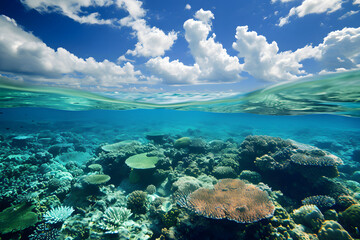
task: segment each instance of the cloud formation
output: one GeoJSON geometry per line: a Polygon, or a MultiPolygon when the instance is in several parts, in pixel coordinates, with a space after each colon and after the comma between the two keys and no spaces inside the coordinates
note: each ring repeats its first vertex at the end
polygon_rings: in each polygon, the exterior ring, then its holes
{"type": "Polygon", "coordinates": [[[337,19],[342,20],[356,14],[360,12],[360,10],[356,11],[350,10],[352,11],[350,11],[346,13],[337,19]]]}
{"type": "Polygon", "coordinates": [[[112,87],[121,87],[122,84],[133,83],[139,83],[138,79],[141,74],[141,71],[136,71],[131,63],[127,62],[122,67],[112,62],[105,60],[99,63],[92,57],[84,59],[78,57],[61,47],[55,50],[49,47],[38,38],[30,33],[26,32],[16,24],[15,20],[1,14],[0,19],[0,72],[8,74],[14,74],[33,81],[41,81],[61,85],[69,85],[75,87],[87,87],[91,86],[112,87]]]}
{"type": "Polygon", "coordinates": [[[21,0],[22,3],[29,8],[34,9],[41,13],[46,12],[57,12],[70,18],[79,23],[94,24],[106,24],[114,26],[124,26],[132,28],[138,40],[133,50],[129,50],[125,53],[133,56],[154,57],[164,55],[165,51],[169,50],[177,39],[177,33],[173,31],[166,34],[159,28],[149,26],[144,18],[146,16],[146,12],[142,7],[142,2],[138,0],[55,0],[21,0]],[[114,5],[126,11],[130,14],[122,19],[101,19],[99,12],[88,13],[89,7],[108,7],[114,5]],[[82,11],[85,7],[87,11],[82,11]]]}
{"type": "Polygon", "coordinates": [[[243,70],[255,77],[261,79],[268,81],[274,81],[293,80],[303,76],[310,75],[303,69],[302,61],[306,59],[312,59],[318,62],[322,68],[319,72],[331,72],[342,71],[360,68],[360,28],[345,28],[341,30],[330,32],[319,45],[315,46],[308,45],[293,52],[291,51],[280,52],[276,42],[268,43],[265,37],[253,31],[248,31],[248,26],[237,27],[236,40],[233,44],[233,48],[239,52],[238,57],[244,59],[244,65],[243,70]]]}
{"type": "Polygon", "coordinates": [[[320,53],[314,56],[315,59],[320,62],[324,70],[330,71],[334,71],[344,69],[351,69],[360,68],[360,27],[358,28],[344,28],[344,29],[331,32],[324,38],[323,43],[313,48],[320,53]]]}
{"type": "Polygon", "coordinates": [[[156,27],[150,27],[145,20],[146,11],[142,7],[142,2],[138,0],[117,0],[116,5],[121,8],[125,10],[129,13],[129,16],[122,18],[118,22],[121,26],[125,26],[130,27],[134,30],[134,34],[137,37],[138,41],[135,46],[135,50],[129,50],[125,53],[134,56],[153,57],[165,55],[165,51],[169,50],[177,39],[177,33],[173,31],[166,34],[163,31],[156,27]]]}
{"type": "Polygon", "coordinates": [[[133,19],[125,24],[130,27],[134,30],[137,37],[138,41],[135,46],[135,50],[129,50],[125,53],[135,56],[152,57],[161,56],[165,54],[165,51],[169,50],[177,39],[177,32],[172,31],[167,34],[166,35],[163,31],[156,27],[149,27],[144,19],[133,19]]]}
{"type": "Polygon", "coordinates": [[[191,66],[187,66],[177,60],[170,61],[168,57],[151,59],[147,62],[147,66],[156,74],[162,78],[165,83],[170,84],[192,84],[209,83],[232,82],[239,81],[241,78],[239,74],[242,70],[242,66],[236,56],[230,56],[222,45],[215,41],[215,34],[209,37],[211,30],[211,22],[214,17],[211,11],[205,11],[201,8],[194,16],[195,19],[189,19],[184,24],[185,34],[185,38],[189,45],[190,51],[195,61],[195,64],[191,66]]]}
{"type": "MultiPolygon", "coordinates": [[[[83,59],[62,48],[52,49],[34,35],[25,31],[16,24],[15,20],[5,16],[0,16],[0,73],[16,75],[32,81],[38,81],[81,87],[99,86],[104,87],[120,87],[125,84],[136,84],[161,83],[171,85],[182,85],[235,82],[240,81],[245,72],[260,80],[276,82],[287,80],[292,80],[312,74],[303,67],[303,61],[307,59],[317,62],[321,69],[312,70],[312,73],[334,72],[360,68],[360,28],[346,28],[330,32],[318,46],[307,45],[296,50],[279,52],[278,44],[274,41],[269,43],[265,37],[254,31],[250,31],[248,26],[238,26],[236,30],[235,41],[232,46],[238,52],[236,56],[231,56],[212,32],[212,23],[215,18],[212,12],[201,9],[190,19],[183,23],[184,37],[188,44],[189,51],[194,60],[194,64],[185,64],[178,59],[172,60],[164,54],[172,47],[177,38],[177,33],[173,32],[165,33],[158,28],[149,26],[146,21],[146,11],[139,0],[83,0],[71,7],[79,13],[83,7],[91,5],[108,6],[112,4],[129,12],[128,16],[111,23],[132,28],[138,41],[134,49],[128,50],[126,55],[120,56],[116,64],[107,60],[99,62],[92,58],[83,59]],[[128,56],[146,57],[151,58],[144,64],[152,74],[145,76],[139,71],[135,70],[139,60],[128,60],[128,56]]],[[[49,5],[41,5],[45,0],[22,0],[43,11],[56,11],[49,5]]],[[[305,10],[295,10],[302,16],[319,11],[309,7],[305,10]]],[[[61,5],[62,0],[57,2],[64,10],[66,5],[61,5]]],[[[302,5],[311,1],[305,0],[302,5]]]]}
{"type": "Polygon", "coordinates": [[[68,0],[64,1],[60,0],[55,1],[51,0],[21,0],[21,3],[29,8],[34,9],[41,13],[48,12],[56,12],[64,15],[72,19],[77,22],[81,23],[94,24],[112,24],[114,19],[104,19],[100,18],[100,14],[97,12],[89,13],[82,11],[82,8],[95,7],[105,7],[109,6],[113,4],[113,0],[68,0]]]}
{"type": "Polygon", "coordinates": [[[301,5],[291,8],[287,16],[280,18],[279,21],[278,26],[282,27],[290,22],[290,17],[295,16],[302,18],[303,17],[309,14],[316,14],[325,13],[329,14],[336,11],[340,9],[343,2],[343,0],[304,0],[301,5]]]}
{"type": "Polygon", "coordinates": [[[268,43],[265,37],[256,33],[255,31],[248,31],[248,26],[239,26],[236,30],[236,42],[233,43],[233,48],[239,52],[238,57],[244,59],[244,63],[243,70],[255,77],[269,81],[293,80],[301,76],[307,75],[305,71],[300,69],[304,66],[302,66],[301,61],[316,54],[314,49],[308,46],[305,47],[294,52],[290,51],[278,53],[279,49],[276,42],[268,43]]]}

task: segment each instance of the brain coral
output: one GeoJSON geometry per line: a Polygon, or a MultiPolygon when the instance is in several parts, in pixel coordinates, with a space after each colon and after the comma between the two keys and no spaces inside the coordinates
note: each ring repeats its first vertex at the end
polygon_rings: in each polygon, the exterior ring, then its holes
{"type": "Polygon", "coordinates": [[[181,206],[189,209],[202,216],[215,219],[224,219],[224,218],[241,223],[250,223],[255,222],[273,215],[275,207],[269,198],[268,194],[252,184],[248,184],[238,179],[223,179],[214,186],[214,189],[201,188],[188,195],[179,198],[178,203],[181,206]]]}
{"type": "Polygon", "coordinates": [[[340,219],[343,226],[351,232],[358,232],[360,228],[360,204],[353,204],[343,212],[340,215],[341,218],[340,219]]]}
{"type": "Polygon", "coordinates": [[[349,234],[339,223],[335,221],[329,220],[330,221],[325,221],[321,227],[321,228],[318,234],[319,240],[351,240],[353,239],[349,234]]]}

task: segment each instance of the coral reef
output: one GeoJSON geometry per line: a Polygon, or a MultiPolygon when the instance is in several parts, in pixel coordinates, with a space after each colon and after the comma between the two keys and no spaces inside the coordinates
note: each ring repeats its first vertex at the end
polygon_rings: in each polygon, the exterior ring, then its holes
{"type": "Polygon", "coordinates": [[[107,233],[111,233],[117,232],[117,231],[124,223],[126,221],[132,216],[131,210],[123,207],[109,207],[104,213],[104,214],[101,220],[103,220],[99,223],[99,227],[107,231],[105,232],[107,233]]]}
{"type": "Polygon", "coordinates": [[[324,195],[317,195],[315,196],[311,196],[306,198],[302,200],[302,204],[305,205],[315,205],[320,208],[329,208],[335,205],[335,199],[331,197],[324,195]]]}
{"type": "Polygon", "coordinates": [[[127,199],[127,208],[130,209],[132,213],[137,214],[145,214],[147,211],[147,206],[148,202],[147,195],[145,192],[138,190],[139,191],[135,191],[130,194],[129,195],[127,199]]]}
{"type": "Polygon", "coordinates": [[[29,235],[29,239],[32,240],[56,240],[60,234],[60,229],[57,227],[53,225],[44,223],[40,223],[36,228],[33,234],[29,235]]]}
{"type": "Polygon", "coordinates": [[[166,240],[197,239],[263,239],[267,240],[304,239],[325,240],[358,238],[359,195],[360,187],[356,180],[356,165],[350,167],[338,157],[317,147],[326,145],[326,150],[336,149],[347,150],[321,141],[315,141],[316,147],[277,137],[263,136],[247,136],[243,142],[239,142],[245,135],[226,140],[214,140],[193,129],[174,135],[163,132],[149,132],[150,128],[145,128],[144,134],[135,136],[124,135],[117,128],[115,136],[99,140],[92,139],[87,141],[77,134],[69,131],[59,132],[41,131],[37,134],[10,135],[2,138],[0,155],[0,239],[19,239],[19,235],[26,239],[36,240],[49,239],[162,239],[166,240]]]}
{"type": "Polygon", "coordinates": [[[188,137],[184,137],[177,139],[174,143],[174,147],[177,148],[184,148],[189,147],[191,143],[191,139],[188,137]]]}
{"type": "Polygon", "coordinates": [[[0,213],[0,232],[1,234],[5,234],[10,232],[14,232],[25,229],[36,224],[38,221],[38,216],[35,212],[31,211],[33,210],[35,206],[25,203],[24,203],[13,206],[7,208],[1,212],[0,213]]]}
{"type": "Polygon", "coordinates": [[[360,230],[360,204],[353,204],[344,211],[345,212],[340,213],[340,222],[344,228],[348,230],[351,234],[356,235],[356,237],[360,237],[359,228],[360,230]]]}
{"type": "Polygon", "coordinates": [[[307,227],[308,227],[315,232],[318,232],[321,226],[323,221],[325,220],[323,215],[321,211],[314,205],[305,205],[297,209],[295,209],[292,214],[295,222],[299,224],[301,224],[307,227]]]}
{"type": "Polygon", "coordinates": [[[254,185],[250,184],[246,184],[242,181],[237,179],[223,179],[211,189],[201,188],[182,198],[178,199],[178,204],[203,216],[215,219],[222,219],[224,218],[238,222],[245,223],[251,223],[272,216],[274,211],[274,206],[269,198],[267,193],[261,190],[254,185]]]}
{"type": "Polygon", "coordinates": [[[45,213],[43,216],[45,222],[49,224],[54,224],[58,223],[63,222],[69,217],[71,216],[71,215],[74,211],[73,207],[63,206],[58,206],[60,207],[53,208],[45,213]]]}
{"type": "Polygon", "coordinates": [[[149,153],[141,153],[143,154],[138,154],[130,157],[126,159],[125,163],[131,168],[138,169],[144,169],[155,168],[155,164],[159,161],[159,158],[156,156],[149,156],[149,153]]]}
{"type": "Polygon", "coordinates": [[[84,181],[90,184],[96,185],[103,184],[109,181],[112,178],[108,175],[100,174],[93,174],[91,175],[87,175],[84,179],[84,181]]]}
{"type": "Polygon", "coordinates": [[[324,221],[323,225],[322,225],[320,230],[318,234],[319,240],[351,240],[353,239],[349,234],[339,223],[335,221],[330,220],[328,221],[324,221]]]}

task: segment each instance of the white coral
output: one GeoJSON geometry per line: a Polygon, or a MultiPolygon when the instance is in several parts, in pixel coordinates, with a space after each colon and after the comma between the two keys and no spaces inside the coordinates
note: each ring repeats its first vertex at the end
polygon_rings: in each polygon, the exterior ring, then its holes
{"type": "Polygon", "coordinates": [[[105,212],[102,219],[102,222],[100,222],[99,226],[109,232],[117,232],[122,225],[132,216],[131,210],[128,209],[124,207],[109,207],[105,212]]]}
{"type": "Polygon", "coordinates": [[[61,206],[59,207],[53,208],[45,213],[43,216],[45,221],[50,224],[55,224],[60,222],[64,222],[67,218],[71,216],[71,215],[74,211],[73,207],[61,206]]]}

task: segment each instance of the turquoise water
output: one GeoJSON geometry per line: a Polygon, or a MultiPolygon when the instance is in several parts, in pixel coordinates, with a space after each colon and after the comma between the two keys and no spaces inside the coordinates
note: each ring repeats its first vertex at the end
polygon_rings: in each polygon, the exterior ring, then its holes
{"type": "Polygon", "coordinates": [[[115,93],[97,94],[76,90],[27,85],[10,81],[5,78],[1,78],[0,85],[0,107],[42,107],[73,111],[98,109],[117,110],[142,109],[171,109],[189,111],[198,111],[232,113],[250,113],[268,115],[293,115],[316,114],[331,114],[358,117],[360,108],[359,104],[360,94],[360,71],[351,72],[329,75],[292,82],[284,83],[247,93],[219,92],[184,93],[180,92],[170,93],[115,93]]]}
{"type": "MultiPolygon", "coordinates": [[[[240,166],[233,177],[239,179],[243,170],[259,171],[264,181],[274,191],[281,191],[287,200],[272,197],[289,212],[301,206],[301,199],[311,195],[323,194],[312,185],[320,184],[320,180],[303,178],[301,188],[296,181],[297,176],[279,171],[272,176],[253,167],[248,168],[241,156],[242,143],[248,135],[256,136],[263,135],[288,139],[313,146],[340,157],[345,164],[338,166],[339,174],[335,179],[350,191],[348,195],[355,199],[360,200],[360,72],[350,72],[278,85],[248,93],[114,93],[100,94],[74,90],[16,84],[3,78],[0,87],[0,138],[1,142],[0,161],[1,174],[0,203],[0,212],[27,199],[36,207],[32,212],[37,214],[39,221],[10,231],[0,228],[1,236],[7,239],[21,234],[23,239],[38,234],[43,213],[39,208],[50,209],[57,206],[71,206],[76,211],[67,217],[66,224],[50,228],[62,239],[110,239],[116,235],[115,239],[154,239],[171,233],[164,233],[161,229],[170,227],[163,219],[166,214],[158,205],[157,211],[148,209],[141,217],[134,213],[130,218],[130,226],[123,223],[115,229],[100,224],[108,207],[130,207],[125,203],[135,189],[144,191],[151,182],[157,189],[155,195],[148,194],[149,206],[153,206],[156,198],[168,200],[173,209],[178,209],[181,213],[172,226],[179,239],[231,239],[245,229],[240,223],[217,220],[205,215],[199,216],[186,210],[186,204],[179,207],[173,199],[175,179],[187,176],[198,178],[205,175],[218,181],[221,177],[215,171],[224,156],[231,156],[240,166]],[[132,184],[135,172],[124,164],[127,156],[152,151],[172,163],[167,167],[156,165],[164,173],[159,181],[156,174],[132,184]],[[101,173],[111,177],[109,183],[91,188],[83,182],[86,176],[94,174],[87,168],[95,162],[103,166],[101,173]],[[201,150],[174,148],[176,140],[187,136],[193,143],[201,140],[205,147],[201,150]],[[115,153],[103,152],[102,146],[129,140],[137,141],[139,145],[122,149],[115,153]],[[215,140],[228,146],[220,151],[211,148],[215,140]],[[220,221],[218,235],[205,227],[219,223],[211,221],[220,221]],[[206,158],[213,159],[210,170],[199,163],[206,158]],[[200,235],[194,234],[191,238],[184,230],[183,223],[193,231],[198,231],[200,235]],[[279,184],[282,174],[289,180],[290,186],[279,184]],[[201,226],[188,223],[185,216],[196,219],[201,226]],[[86,234],[82,236],[77,228],[80,221],[86,234]],[[53,186],[55,180],[63,181],[65,185],[53,186]],[[174,151],[183,156],[179,163],[174,151]],[[48,158],[37,156],[39,152],[45,154],[48,158]],[[295,194],[289,186],[300,190],[295,194]],[[156,136],[164,137],[156,141],[156,136]],[[74,194],[83,191],[83,195],[74,194]],[[48,201],[52,197],[57,200],[48,201]],[[197,168],[199,172],[191,171],[197,168]],[[137,232],[140,227],[143,231],[137,232]]],[[[256,229],[265,228],[271,219],[266,215],[268,219],[253,223],[254,235],[243,235],[242,239],[255,239],[256,229]]],[[[345,226],[354,238],[359,233],[351,226],[345,226]]],[[[336,205],[337,212],[345,211],[336,205]]],[[[333,197],[338,202],[336,193],[333,197]]],[[[1,222],[4,213],[0,214],[1,222]]]]}

